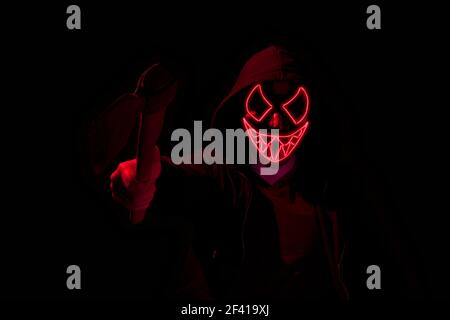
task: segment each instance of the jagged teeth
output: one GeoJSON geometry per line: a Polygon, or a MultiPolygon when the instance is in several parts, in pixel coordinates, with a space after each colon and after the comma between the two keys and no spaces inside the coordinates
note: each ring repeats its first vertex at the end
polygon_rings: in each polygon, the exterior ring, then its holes
{"type": "Polygon", "coordinates": [[[284,158],[293,150],[300,140],[300,138],[305,130],[305,126],[289,136],[274,136],[267,134],[258,132],[258,131],[248,125],[246,128],[250,138],[259,151],[272,161],[277,161],[284,158]],[[274,145],[275,141],[277,143],[274,145]]]}

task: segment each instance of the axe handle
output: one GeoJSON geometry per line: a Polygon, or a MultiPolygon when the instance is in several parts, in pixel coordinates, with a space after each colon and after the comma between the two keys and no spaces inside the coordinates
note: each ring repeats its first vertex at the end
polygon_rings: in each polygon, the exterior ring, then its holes
{"type": "MultiPolygon", "coordinates": [[[[163,107],[163,109],[151,114],[141,112],[140,117],[137,151],[136,160],[137,158],[136,180],[140,182],[147,182],[152,178],[153,160],[154,149],[163,126],[165,110],[163,107]]],[[[130,216],[132,223],[139,223],[144,219],[147,208],[140,208],[142,209],[131,210],[130,216]]]]}

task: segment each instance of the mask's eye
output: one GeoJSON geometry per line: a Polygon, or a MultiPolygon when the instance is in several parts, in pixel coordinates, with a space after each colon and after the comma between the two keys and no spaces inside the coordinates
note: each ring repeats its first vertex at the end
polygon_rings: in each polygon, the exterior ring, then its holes
{"type": "Polygon", "coordinates": [[[302,122],[306,117],[308,113],[309,109],[309,99],[308,95],[306,91],[303,87],[299,87],[295,93],[290,99],[283,103],[281,107],[286,113],[292,121],[296,125],[302,122]]]}
{"type": "Polygon", "coordinates": [[[252,117],[255,121],[259,122],[263,120],[269,113],[272,110],[273,106],[270,102],[265,96],[263,92],[260,83],[251,90],[246,99],[245,105],[247,114],[252,117]]]}

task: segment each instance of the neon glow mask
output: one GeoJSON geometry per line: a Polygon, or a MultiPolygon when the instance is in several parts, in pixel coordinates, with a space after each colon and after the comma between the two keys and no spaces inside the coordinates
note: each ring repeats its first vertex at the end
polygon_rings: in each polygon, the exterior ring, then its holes
{"type": "Polygon", "coordinates": [[[256,148],[260,155],[272,162],[280,162],[288,158],[299,146],[309,126],[308,118],[309,108],[309,97],[306,89],[302,86],[298,86],[293,95],[279,99],[279,102],[273,102],[268,99],[264,92],[261,84],[257,84],[249,92],[245,100],[245,113],[241,120],[244,128],[252,143],[256,148]],[[279,129],[279,135],[272,135],[270,129],[279,129]],[[261,132],[262,128],[266,131],[261,132]]]}

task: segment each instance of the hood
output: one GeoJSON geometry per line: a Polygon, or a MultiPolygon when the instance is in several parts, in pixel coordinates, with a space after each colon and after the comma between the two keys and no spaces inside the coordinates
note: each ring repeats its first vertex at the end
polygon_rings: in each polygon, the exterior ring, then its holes
{"type": "Polygon", "coordinates": [[[239,112],[242,110],[230,110],[230,108],[238,108],[238,105],[230,103],[241,91],[257,83],[270,80],[297,80],[304,81],[307,73],[305,67],[301,65],[302,58],[283,47],[277,46],[270,46],[256,53],[246,62],[229,94],[227,95],[214,112],[211,123],[213,127],[221,127],[226,124],[226,114],[239,112]]]}
{"type": "MultiPolygon", "coordinates": [[[[244,65],[232,89],[215,110],[210,126],[219,129],[241,127],[241,117],[243,113],[243,100],[250,87],[264,81],[277,80],[295,80],[305,85],[314,98],[314,106],[310,110],[310,119],[317,124],[321,123],[324,119],[316,121],[319,98],[316,94],[317,80],[311,59],[306,52],[296,51],[291,51],[281,46],[270,46],[253,55],[244,65]]],[[[322,153],[332,149],[328,147],[327,141],[322,139],[319,133],[319,124],[309,127],[309,133],[302,142],[302,151],[307,148],[308,152],[296,152],[296,161],[303,163],[296,172],[296,176],[303,178],[294,179],[293,185],[295,189],[301,189],[305,198],[312,203],[316,203],[321,199],[324,188],[326,171],[324,161],[332,158],[322,153]]],[[[324,94],[325,99],[330,95],[324,94]]]]}

